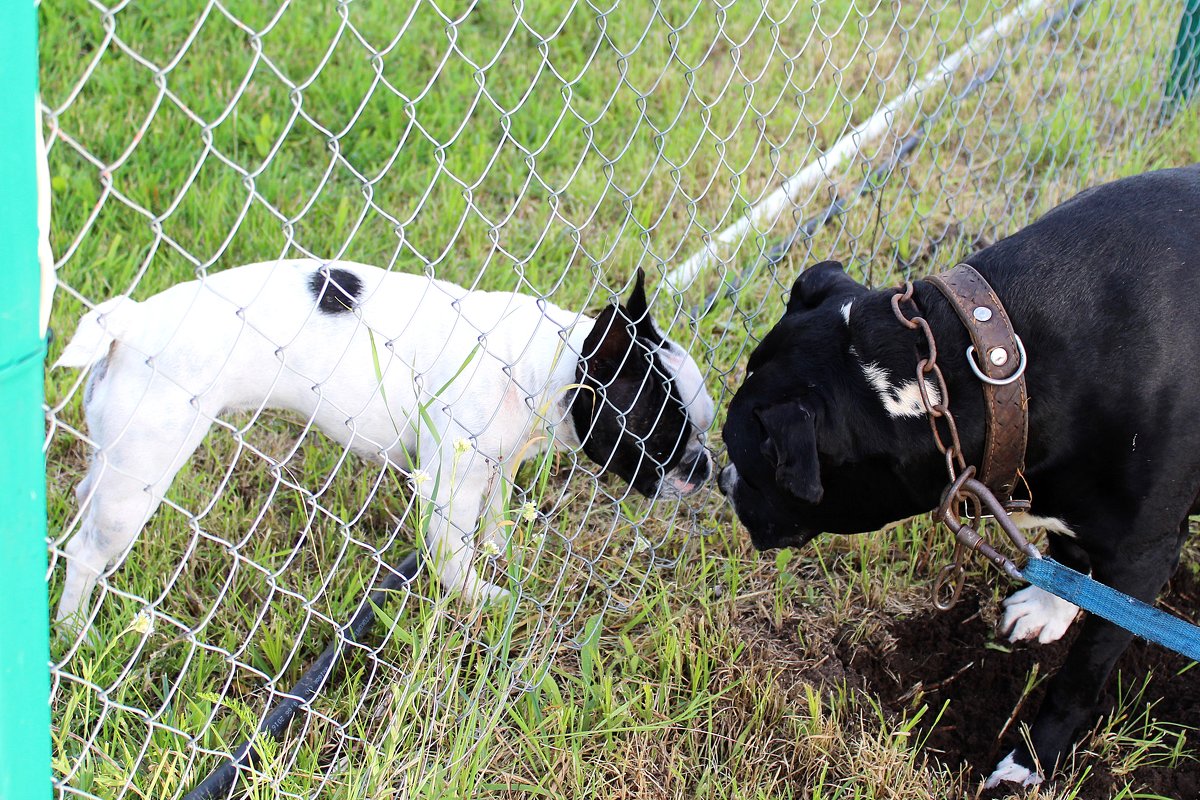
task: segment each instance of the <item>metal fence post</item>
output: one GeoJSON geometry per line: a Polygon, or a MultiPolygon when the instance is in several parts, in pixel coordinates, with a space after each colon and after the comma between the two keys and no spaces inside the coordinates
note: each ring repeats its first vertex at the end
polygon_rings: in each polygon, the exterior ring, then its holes
{"type": "Polygon", "coordinates": [[[43,396],[44,348],[39,325],[39,274],[35,151],[37,80],[36,8],[32,0],[0,3],[0,129],[0,239],[6,251],[0,261],[0,429],[0,508],[5,516],[0,526],[0,561],[5,565],[3,589],[0,593],[0,641],[4,649],[0,667],[0,799],[25,800],[51,795],[51,763],[48,604],[46,581],[46,535],[43,396]]]}
{"type": "Polygon", "coordinates": [[[1167,80],[1166,93],[1167,106],[1172,109],[1190,100],[1200,83],[1200,0],[1187,0],[1181,19],[1167,80]]]}

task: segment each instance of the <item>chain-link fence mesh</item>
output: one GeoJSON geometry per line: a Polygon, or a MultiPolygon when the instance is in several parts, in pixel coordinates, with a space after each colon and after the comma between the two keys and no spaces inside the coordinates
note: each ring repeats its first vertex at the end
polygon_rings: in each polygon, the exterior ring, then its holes
{"type": "MultiPolygon", "coordinates": [[[[1171,114],[1162,101],[1183,2],[785,2],[539,3],[405,2],[42,2],[41,89],[54,202],[52,236],[58,276],[52,361],[89,308],[120,295],[142,301],[174,284],[279,259],[351,260],[478,289],[514,291],[595,316],[645,269],[653,316],[666,334],[695,357],[719,410],[740,377],[745,353],[778,316],[784,294],[802,265],[833,256],[874,286],[939,267],[1021,226],[1074,191],[1155,156],[1147,148],[1171,114]]],[[[59,626],[52,669],[57,795],[110,798],[181,797],[247,737],[386,575],[417,545],[424,525],[412,466],[358,457],[305,419],[263,406],[223,416],[171,484],[164,503],[127,551],[99,579],[85,627],[59,626]]],[[[532,717],[509,715],[513,704],[569,675],[591,675],[597,626],[632,609],[647,586],[699,557],[707,534],[730,522],[715,491],[650,503],[570,450],[534,459],[519,471],[497,517],[504,543],[476,550],[476,565],[513,591],[513,600],[481,608],[446,595],[426,576],[378,607],[379,631],[348,648],[346,675],[309,704],[280,744],[260,743],[261,762],[246,780],[254,797],[412,797],[461,770],[504,784],[506,744],[532,717]]],[[[59,368],[49,373],[47,417],[52,598],[60,596],[69,543],[84,523],[89,492],[73,493],[89,468],[90,435],[82,411],[89,373],[59,368]]],[[[518,360],[531,343],[506,341],[485,357],[518,360]]],[[[475,326],[472,339],[502,338],[496,326],[475,326]]]]}

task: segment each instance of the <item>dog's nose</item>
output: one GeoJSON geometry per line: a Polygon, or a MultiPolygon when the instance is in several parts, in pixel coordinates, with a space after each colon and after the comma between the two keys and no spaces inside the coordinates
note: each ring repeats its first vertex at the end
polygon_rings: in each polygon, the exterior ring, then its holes
{"type": "Polygon", "coordinates": [[[685,472],[688,481],[698,486],[707,482],[711,475],[711,460],[707,450],[701,450],[691,463],[690,467],[685,463],[685,472]]]}
{"type": "Polygon", "coordinates": [[[719,472],[718,481],[718,487],[723,495],[728,496],[732,489],[737,476],[736,468],[731,464],[719,472]]]}
{"type": "Polygon", "coordinates": [[[688,455],[672,470],[663,476],[660,483],[660,488],[665,489],[671,494],[680,497],[686,497],[699,491],[709,478],[711,473],[711,459],[707,452],[702,450],[697,453],[688,455]]]}

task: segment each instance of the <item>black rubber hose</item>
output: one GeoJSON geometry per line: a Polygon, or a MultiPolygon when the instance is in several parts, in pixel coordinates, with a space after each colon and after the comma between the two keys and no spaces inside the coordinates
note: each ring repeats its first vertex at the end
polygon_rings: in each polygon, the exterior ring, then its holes
{"type": "MultiPolygon", "coordinates": [[[[331,642],[274,709],[264,719],[258,731],[279,740],[300,707],[310,702],[324,686],[337,663],[347,642],[360,640],[375,621],[375,608],[384,606],[390,593],[409,586],[420,568],[419,552],[413,552],[374,590],[337,639],[331,642]]],[[[259,757],[249,740],[238,746],[228,761],[209,774],[204,780],[185,796],[183,800],[214,800],[231,797],[233,787],[241,771],[254,765],[259,757]]]]}

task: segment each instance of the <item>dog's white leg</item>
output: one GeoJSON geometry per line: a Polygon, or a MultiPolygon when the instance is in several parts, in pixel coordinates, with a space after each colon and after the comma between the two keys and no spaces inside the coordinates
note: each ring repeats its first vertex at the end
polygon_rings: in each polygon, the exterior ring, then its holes
{"type": "Polygon", "coordinates": [[[1019,784],[1023,786],[1031,786],[1041,784],[1044,779],[1040,774],[1018,764],[1015,759],[1015,750],[1001,761],[993,772],[985,781],[984,788],[991,789],[1003,782],[1010,782],[1019,784]]]}
{"type": "MultiPolygon", "coordinates": [[[[95,463],[77,492],[82,507],[86,506],[79,530],[65,546],[66,574],[56,616],[58,622],[75,618],[80,624],[93,590],[100,575],[121,556],[133,541],[162,497],[154,498],[145,483],[130,481],[127,477],[103,475],[104,463],[95,463]],[[99,480],[89,480],[95,475],[99,480]]],[[[104,462],[99,454],[96,461],[104,462]]]]}
{"type": "Polygon", "coordinates": [[[1046,644],[1056,641],[1063,636],[1078,614],[1079,607],[1036,586],[1030,586],[1015,593],[1003,601],[1005,611],[1001,625],[1001,632],[1008,635],[1009,641],[1014,642],[1036,638],[1039,643],[1046,644]]]}
{"type": "Polygon", "coordinates": [[[72,629],[82,626],[82,607],[90,597],[100,574],[106,565],[102,554],[98,553],[91,543],[93,537],[92,528],[85,519],[82,529],[66,544],[64,549],[67,563],[64,584],[55,619],[59,624],[67,620],[75,620],[72,629]]]}
{"type": "Polygon", "coordinates": [[[455,451],[452,445],[438,447],[440,463],[431,470],[429,477],[418,484],[418,490],[427,503],[429,514],[426,547],[432,561],[434,572],[446,590],[459,592],[471,602],[483,602],[508,596],[509,592],[481,578],[474,565],[476,554],[475,540],[482,513],[497,491],[489,491],[489,481],[493,468],[477,453],[469,449],[455,451]]]}
{"type": "Polygon", "coordinates": [[[178,390],[163,391],[153,386],[130,405],[120,402],[127,397],[114,397],[98,391],[88,407],[89,428],[98,446],[87,475],[75,492],[83,512],[80,529],[66,545],[66,577],[56,616],[57,621],[73,619],[81,623],[98,577],[122,558],[161,502],[172,480],[207,434],[213,418],[191,405],[178,390]]]}

